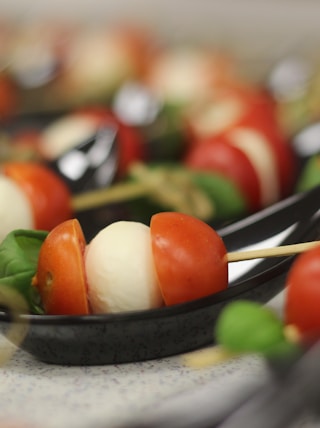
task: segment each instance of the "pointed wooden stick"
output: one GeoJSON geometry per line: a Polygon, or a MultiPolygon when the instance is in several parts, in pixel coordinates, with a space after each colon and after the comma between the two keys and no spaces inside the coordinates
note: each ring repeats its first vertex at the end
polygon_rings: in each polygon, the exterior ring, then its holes
{"type": "Polygon", "coordinates": [[[136,179],[133,181],[123,181],[101,189],[92,190],[73,196],[72,201],[73,210],[77,212],[108,205],[114,203],[122,202],[146,196],[158,203],[159,205],[172,207],[173,210],[183,212],[198,217],[203,220],[207,220],[213,217],[215,208],[213,203],[205,192],[196,186],[193,182],[189,173],[182,170],[169,169],[164,167],[152,169],[141,163],[137,163],[130,166],[131,175],[136,179]]]}
{"type": "Polygon", "coordinates": [[[108,204],[126,201],[148,195],[150,193],[147,187],[143,183],[139,182],[130,182],[126,183],[115,184],[109,187],[90,191],[79,194],[73,196],[72,200],[72,204],[74,211],[80,211],[100,207],[108,204]]]}
{"type": "Polygon", "coordinates": [[[234,262],[253,259],[262,258],[278,257],[294,255],[298,254],[320,245],[320,241],[311,241],[313,242],[308,242],[281,246],[270,248],[261,249],[244,251],[234,252],[227,253],[227,262],[234,262]]]}

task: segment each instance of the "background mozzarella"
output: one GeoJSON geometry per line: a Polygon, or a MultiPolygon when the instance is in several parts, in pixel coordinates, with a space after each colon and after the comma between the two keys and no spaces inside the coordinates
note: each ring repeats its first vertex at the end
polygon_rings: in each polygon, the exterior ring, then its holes
{"type": "Polygon", "coordinates": [[[8,233],[15,229],[31,229],[34,227],[33,214],[30,202],[25,194],[15,182],[6,176],[0,175],[0,242],[5,238],[8,233]]]}
{"type": "Polygon", "coordinates": [[[259,183],[261,191],[261,206],[265,207],[274,203],[280,199],[280,186],[275,157],[271,145],[263,134],[263,133],[247,128],[243,128],[239,127],[231,131],[230,136],[230,143],[241,149],[248,158],[254,167],[259,183]]]}
{"type": "Polygon", "coordinates": [[[87,276],[89,299],[93,313],[111,313],[125,311],[152,309],[162,305],[162,298],[155,271],[152,252],[150,230],[148,226],[139,222],[119,221],[108,225],[98,233],[87,246],[85,257],[86,272],[87,276]]]}

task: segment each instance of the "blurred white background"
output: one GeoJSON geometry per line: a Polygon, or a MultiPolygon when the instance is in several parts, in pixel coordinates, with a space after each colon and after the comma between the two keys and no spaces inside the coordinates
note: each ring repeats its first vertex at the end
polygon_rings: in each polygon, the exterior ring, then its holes
{"type": "Polygon", "coordinates": [[[308,53],[317,50],[320,40],[319,18],[320,14],[320,2],[316,0],[162,0],[57,0],[53,1],[43,0],[2,0],[0,6],[0,15],[2,19],[11,19],[27,21],[40,18],[58,18],[97,23],[110,23],[128,20],[154,28],[160,32],[162,36],[176,39],[207,40],[214,43],[235,49],[248,59],[263,60],[276,58],[284,52],[298,51],[302,49],[308,53]]]}

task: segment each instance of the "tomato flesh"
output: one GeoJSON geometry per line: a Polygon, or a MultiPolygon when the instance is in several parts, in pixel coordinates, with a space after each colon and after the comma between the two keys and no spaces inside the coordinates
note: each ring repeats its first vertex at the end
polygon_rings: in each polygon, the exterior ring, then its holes
{"type": "Polygon", "coordinates": [[[154,261],[160,288],[166,305],[171,305],[191,301],[226,289],[228,284],[228,268],[226,258],[226,249],[221,238],[209,225],[194,217],[185,214],[174,212],[162,212],[154,215],[151,219],[150,228],[154,261]]]}
{"type": "Polygon", "coordinates": [[[72,213],[71,194],[67,186],[59,176],[42,164],[35,162],[7,162],[2,165],[2,172],[13,180],[21,187],[28,197],[32,207],[34,219],[34,225],[35,229],[46,230],[50,230],[65,220],[72,218],[73,212],[72,213]]]}
{"type": "Polygon", "coordinates": [[[49,232],[40,249],[37,272],[33,280],[33,285],[37,287],[39,291],[44,309],[46,314],[55,315],[67,314],[68,315],[80,315],[89,313],[89,307],[87,295],[87,284],[85,271],[84,254],[86,243],[82,229],[77,219],[71,219],[62,223],[49,232]]]}

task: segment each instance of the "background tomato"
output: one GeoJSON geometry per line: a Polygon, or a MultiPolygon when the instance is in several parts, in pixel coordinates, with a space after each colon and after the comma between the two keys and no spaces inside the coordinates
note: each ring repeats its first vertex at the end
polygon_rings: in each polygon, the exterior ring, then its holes
{"type": "Polygon", "coordinates": [[[236,145],[249,159],[258,176],[262,193],[262,199],[259,208],[273,203],[292,192],[297,175],[297,162],[296,157],[284,131],[280,125],[275,100],[265,91],[253,87],[229,88],[222,88],[214,94],[213,98],[203,105],[195,108],[187,118],[191,142],[191,151],[205,140],[223,140],[230,144],[236,145]]]}
{"type": "Polygon", "coordinates": [[[304,340],[308,341],[312,341],[320,338],[320,246],[299,255],[292,266],[287,277],[286,286],[285,320],[287,324],[292,324],[297,327],[304,340]]]}
{"type": "Polygon", "coordinates": [[[0,121],[5,121],[12,118],[16,112],[18,105],[18,93],[17,88],[13,80],[9,75],[4,72],[0,72],[0,121]]]}
{"type": "Polygon", "coordinates": [[[261,186],[255,169],[249,159],[241,149],[230,144],[225,136],[216,137],[204,137],[188,151],[183,161],[186,166],[194,170],[210,172],[220,174],[224,177],[231,179],[244,197],[247,207],[249,211],[257,211],[261,206],[261,186]]]}
{"type": "Polygon", "coordinates": [[[86,246],[86,242],[79,222],[75,219],[71,219],[60,224],[50,232],[44,241],[40,249],[37,271],[32,284],[38,288],[46,314],[66,314],[70,315],[77,314],[89,314],[89,309],[87,295],[87,287],[84,260],[84,253],[86,246]]]}
{"type": "Polygon", "coordinates": [[[67,186],[55,173],[45,166],[39,163],[33,162],[8,162],[1,165],[3,173],[15,181],[27,195],[31,203],[34,217],[34,229],[50,230],[60,223],[72,217],[71,195],[67,186]]]}
{"type": "Polygon", "coordinates": [[[186,114],[186,122],[192,139],[196,139],[206,136],[219,135],[227,132],[235,127],[242,126],[258,129],[272,135],[275,128],[278,129],[278,120],[276,112],[276,103],[267,93],[251,85],[229,85],[219,87],[207,97],[203,103],[197,105],[186,114]]]}
{"type": "Polygon", "coordinates": [[[228,266],[225,258],[226,250],[222,239],[210,226],[196,218],[185,214],[173,212],[162,212],[154,215],[151,219],[150,228],[154,261],[159,283],[165,303],[169,305],[185,302],[204,297],[227,288],[228,280],[228,266]]]}

